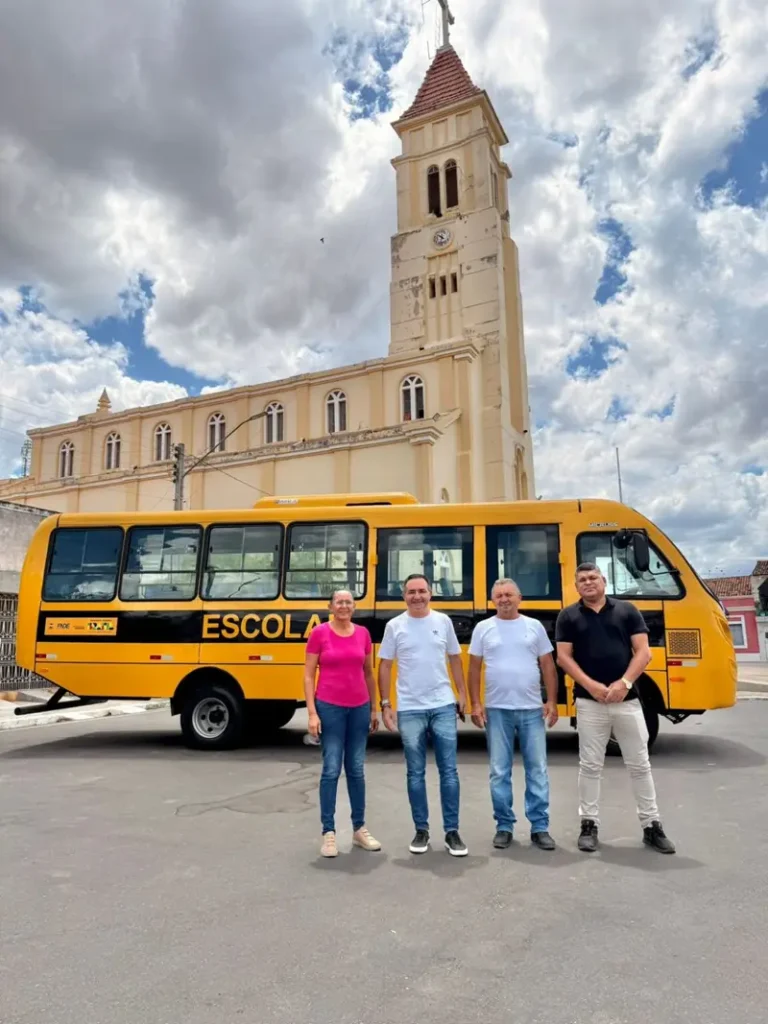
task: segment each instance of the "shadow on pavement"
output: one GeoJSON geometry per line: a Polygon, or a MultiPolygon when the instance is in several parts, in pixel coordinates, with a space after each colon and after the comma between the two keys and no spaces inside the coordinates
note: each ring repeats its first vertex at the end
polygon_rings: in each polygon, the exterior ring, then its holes
{"type": "Polygon", "coordinates": [[[353,848],[349,853],[340,852],[337,858],[324,858],[319,856],[310,862],[310,867],[316,870],[332,873],[339,873],[353,875],[365,875],[369,874],[387,863],[388,858],[384,852],[369,852],[353,848]]]}
{"type": "Polygon", "coordinates": [[[596,854],[584,854],[580,856],[623,867],[634,868],[652,873],[663,873],[700,868],[705,866],[703,862],[678,853],[672,856],[662,855],[655,851],[642,846],[632,847],[612,845],[601,842],[600,848],[596,854]]]}
{"type": "Polygon", "coordinates": [[[394,858],[391,862],[394,867],[419,872],[430,873],[444,879],[460,879],[468,872],[486,865],[490,859],[486,856],[474,855],[470,854],[464,857],[453,857],[441,848],[431,850],[427,854],[398,858],[394,858]]]}
{"type": "Polygon", "coordinates": [[[561,868],[569,868],[586,856],[560,846],[553,852],[542,851],[530,845],[526,845],[515,840],[509,850],[492,850],[490,855],[493,860],[501,859],[545,869],[554,870],[561,868]]]}

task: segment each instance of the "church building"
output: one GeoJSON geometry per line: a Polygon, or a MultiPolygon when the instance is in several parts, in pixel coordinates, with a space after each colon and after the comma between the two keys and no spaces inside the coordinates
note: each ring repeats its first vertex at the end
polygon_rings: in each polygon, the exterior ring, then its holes
{"type": "Polygon", "coordinates": [[[95,411],[72,422],[28,431],[32,446],[29,476],[0,482],[0,499],[64,512],[161,511],[173,508],[172,460],[176,444],[185,445],[188,473],[184,482],[184,508],[249,508],[260,496],[311,493],[408,491],[424,503],[532,499],[535,494],[517,244],[511,239],[507,181],[512,176],[500,153],[508,140],[487,93],[474,84],[448,39],[446,35],[410,108],[394,124],[402,151],[393,161],[397,193],[397,230],[391,241],[391,331],[388,355],[371,361],[116,413],[104,391],[95,411]],[[199,468],[190,467],[209,451],[199,468]]]}

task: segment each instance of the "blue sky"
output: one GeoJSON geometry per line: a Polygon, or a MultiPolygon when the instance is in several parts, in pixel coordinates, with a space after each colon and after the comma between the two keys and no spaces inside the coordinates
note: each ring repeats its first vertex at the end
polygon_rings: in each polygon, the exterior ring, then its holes
{"type": "Polygon", "coordinates": [[[216,378],[204,378],[179,366],[172,366],[163,359],[156,349],[147,344],[145,332],[146,317],[154,301],[153,281],[140,275],[137,285],[133,290],[127,290],[119,296],[122,313],[86,323],[76,322],[96,342],[107,345],[117,342],[124,346],[128,354],[126,372],[137,379],[174,383],[184,388],[191,395],[198,395],[203,387],[215,385],[221,381],[216,378]]]}
{"type": "Polygon", "coordinates": [[[759,93],[755,103],[756,109],[755,115],[746,124],[741,138],[728,148],[722,167],[710,171],[701,182],[702,196],[708,202],[716,190],[731,187],[734,201],[744,206],[755,206],[768,199],[768,88],[759,93]]]}

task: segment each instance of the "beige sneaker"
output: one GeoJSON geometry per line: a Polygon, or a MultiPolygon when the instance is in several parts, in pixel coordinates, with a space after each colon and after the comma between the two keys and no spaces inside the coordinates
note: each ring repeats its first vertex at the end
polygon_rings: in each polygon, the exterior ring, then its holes
{"type": "Polygon", "coordinates": [[[335,832],[329,832],[324,833],[321,849],[321,856],[329,858],[335,857],[338,855],[338,851],[335,832]]]}
{"type": "Polygon", "coordinates": [[[381,850],[381,843],[371,835],[367,828],[364,827],[353,833],[352,844],[368,851],[377,851],[381,850]]]}

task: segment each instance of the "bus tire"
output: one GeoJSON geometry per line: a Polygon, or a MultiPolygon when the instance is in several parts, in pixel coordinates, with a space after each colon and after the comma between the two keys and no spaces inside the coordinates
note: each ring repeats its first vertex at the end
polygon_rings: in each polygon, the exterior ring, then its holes
{"type": "Polygon", "coordinates": [[[232,749],[239,745],[243,734],[245,723],[245,713],[242,699],[226,686],[211,684],[203,684],[192,691],[185,699],[180,716],[182,736],[188,747],[200,750],[219,750],[232,749]]]}
{"type": "Polygon", "coordinates": [[[288,724],[295,714],[297,702],[292,700],[247,700],[246,705],[246,718],[248,731],[252,734],[260,737],[274,733],[288,724]]]}
{"type": "MultiPolygon", "coordinates": [[[[644,704],[642,708],[648,732],[648,749],[650,753],[657,738],[659,730],[659,715],[657,711],[644,704]]],[[[609,756],[619,756],[621,753],[620,746],[612,734],[609,740],[607,748],[607,752],[609,756]]]]}

